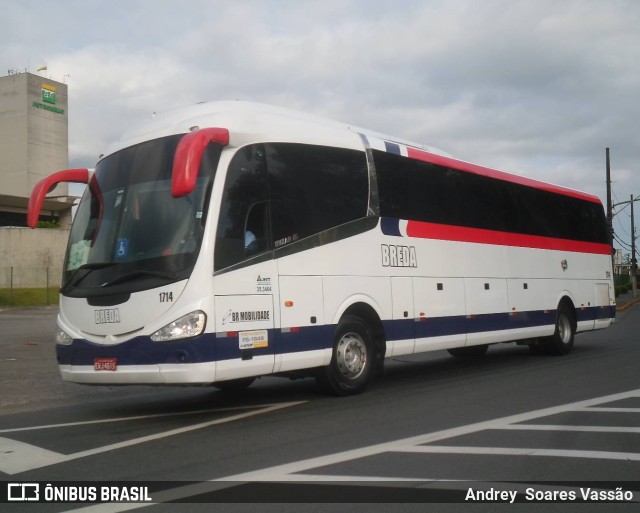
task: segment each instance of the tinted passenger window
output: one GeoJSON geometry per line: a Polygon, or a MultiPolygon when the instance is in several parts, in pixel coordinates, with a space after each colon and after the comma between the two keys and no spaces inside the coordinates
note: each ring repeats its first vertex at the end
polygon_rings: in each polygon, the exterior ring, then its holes
{"type": "Polygon", "coordinates": [[[365,154],[360,151],[321,146],[285,143],[272,143],[264,146],[266,150],[271,196],[271,206],[273,242],[275,248],[281,247],[289,243],[366,216],[368,203],[368,175],[365,154]]]}
{"type": "Polygon", "coordinates": [[[608,243],[606,222],[601,205],[544,190],[513,183],[416,160],[381,151],[373,151],[379,188],[380,210],[382,216],[396,218],[550,237],[604,243],[608,243]]]}
{"type": "Polygon", "coordinates": [[[374,151],[374,155],[379,191],[380,211],[382,216],[403,219],[417,220],[445,224],[464,225],[465,221],[460,195],[459,172],[424,162],[379,151],[374,151]]]}
{"type": "Polygon", "coordinates": [[[577,239],[568,229],[564,205],[563,196],[546,191],[520,185],[516,185],[513,190],[516,197],[516,205],[522,220],[521,229],[522,233],[547,237],[577,239]]]}

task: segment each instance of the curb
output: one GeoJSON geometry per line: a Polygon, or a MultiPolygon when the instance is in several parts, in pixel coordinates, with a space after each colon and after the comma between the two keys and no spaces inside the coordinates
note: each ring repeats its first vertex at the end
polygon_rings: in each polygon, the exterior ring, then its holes
{"type": "Polygon", "coordinates": [[[640,302],[640,297],[638,297],[633,299],[625,304],[620,306],[615,309],[619,312],[623,312],[629,308],[630,307],[639,302],[640,302]]]}

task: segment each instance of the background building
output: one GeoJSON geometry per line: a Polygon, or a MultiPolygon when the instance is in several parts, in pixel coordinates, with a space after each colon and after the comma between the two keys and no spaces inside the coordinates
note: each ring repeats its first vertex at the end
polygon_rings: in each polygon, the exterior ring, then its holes
{"type": "Polygon", "coordinates": [[[70,227],[73,199],[68,197],[68,186],[62,183],[49,193],[42,210],[41,221],[50,221],[54,229],[29,230],[26,226],[26,215],[29,196],[35,184],[41,179],[54,172],[68,167],[68,102],[67,85],[35,74],[10,72],[7,76],[0,77],[0,289],[9,285],[26,287],[44,286],[44,272],[51,285],[59,284],[63,257],[70,227]]]}

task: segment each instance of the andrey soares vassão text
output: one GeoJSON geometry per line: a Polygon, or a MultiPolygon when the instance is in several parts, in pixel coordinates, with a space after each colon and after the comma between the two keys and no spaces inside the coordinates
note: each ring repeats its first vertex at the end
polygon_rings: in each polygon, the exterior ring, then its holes
{"type": "MultiPolygon", "coordinates": [[[[561,490],[537,490],[533,488],[526,488],[524,495],[525,501],[538,502],[570,502],[578,500],[589,502],[628,502],[634,500],[634,494],[632,491],[624,490],[620,487],[610,490],[597,489],[588,487],[580,487],[579,489],[561,490]]],[[[502,502],[515,503],[518,492],[515,490],[499,490],[492,488],[485,490],[476,490],[469,488],[465,497],[465,501],[477,501],[502,502]]]]}

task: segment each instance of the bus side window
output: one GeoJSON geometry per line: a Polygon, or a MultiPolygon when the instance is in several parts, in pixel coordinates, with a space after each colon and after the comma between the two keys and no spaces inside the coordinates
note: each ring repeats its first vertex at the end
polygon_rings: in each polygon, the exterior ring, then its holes
{"type": "Polygon", "coordinates": [[[369,185],[365,152],[342,148],[293,143],[271,143],[266,145],[271,203],[273,239],[276,248],[366,216],[368,203],[369,185]]]}
{"type": "Polygon", "coordinates": [[[269,249],[268,224],[268,188],[263,146],[258,144],[241,148],[232,159],[228,169],[220,209],[216,238],[214,270],[219,270],[240,262],[258,253],[269,249]]]}

